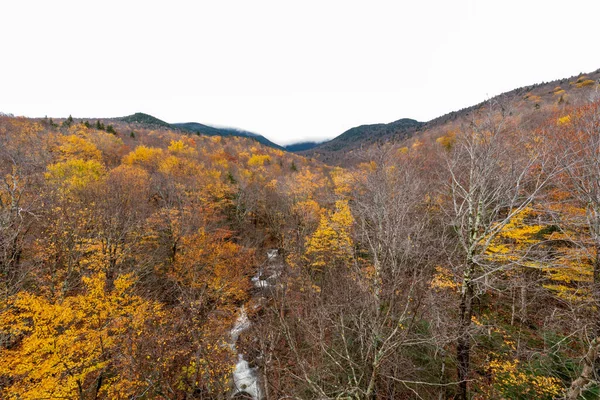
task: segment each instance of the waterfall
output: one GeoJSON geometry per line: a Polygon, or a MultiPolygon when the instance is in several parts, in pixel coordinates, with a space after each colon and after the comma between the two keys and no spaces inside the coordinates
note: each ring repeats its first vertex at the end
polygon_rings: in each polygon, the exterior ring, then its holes
{"type": "MultiPolygon", "coordinates": [[[[238,310],[238,317],[233,327],[230,331],[230,345],[232,350],[237,356],[237,362],[232,376],[233,384],[231,395],[233,397],[243,395],[254,400],[262,400],[263,397],[257,368],[251,368],[248,362],[242,353],[238,352],[236,345],[241,335],[251,326],[251,322],[248,317],[245,306],[241,306],[238,310]]],[[[252,297],[258,300],[264,300],[268,288],[272,287],[279,276],[283,267],[282,263],[276,263],[279,254],[277,249],[272,249],[267,252],[266,268],[260,268],[255,276],[251,279],[257,291],[252,297]]]]}
{"type": "Polygon", "coordinates": [[[242,333],[250,327],[251,323],[248,317],[244,305],[239,310],[239,314],[235,324],[230,333],[232,350],[236,353],[238,358],[233,375],[233,387],[232,396],[242,393],[247,395],[256,400],[262,399],[257,373],[255,368],[250,368],[249,363],[244,359],[244,355],[237,352],[236,343],[242,333]]]}

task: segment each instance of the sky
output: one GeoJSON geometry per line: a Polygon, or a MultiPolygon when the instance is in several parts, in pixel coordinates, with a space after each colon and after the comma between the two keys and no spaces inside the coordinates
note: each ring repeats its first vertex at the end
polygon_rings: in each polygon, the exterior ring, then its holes
{"type": "Polygon", "coordinates": [[[276,0],[162,1],[23,1],[3,1],[0,10],[0,112],[31,117],[118,117],[142,111],[168,122],[193,122],[244,129],[261,134],[279,144],[332,138],[357,125],[390,122],[404,117],[425,121],[521,86],[568,77],[600,68],[600,54],[597,43],[600,2],[575,0],[431,1],[276,0]]]}

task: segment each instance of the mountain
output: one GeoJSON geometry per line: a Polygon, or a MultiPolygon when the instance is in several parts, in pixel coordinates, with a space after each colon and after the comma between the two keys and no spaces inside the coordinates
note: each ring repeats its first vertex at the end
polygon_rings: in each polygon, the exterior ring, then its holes
{"type": "Polygon", "coordinates": [[[349,129],[340,135],[331,140],[320,145],[318,148],[333,151],[340,150],[349,147],[354,147],[355,144],[361,144],[370,143],[392,136],[407,136],[418,130],[424,123],[408,118],[404,118],[387,124],[379,124],[363,125],[349,129]]]}
{"type": "Polygon", "coordinates": [[[345,159],[351,155],[353,151],[373,144],[385,142],[391,140],[402,140],[410,137],[420,130],[426,124],[406,117],[390,123],[384,123],[364,125],[359,126],[349,129],[338,136],[330,140],[305,149],[296,150],[301,154],[319,159],[324,162],[332,164],[343,164],[345,159]]]}
{"type": "Polygon", "coordinates": [[[349,129],[340,135],[328,141],[322,142],[301,142],[285,146],[285,149],[292,152],[304,152],[313,150],[319,152],[333,152],[356,147],[356,145],[363,145],[367,143],[373,143],[392,136],[408,136],[418,130],[424,123],[408,118],[404,118],[387,124],[381,123],[377,124],[363,125],[349,129]]]}
{"type": "Polygon", "coordinates": [[[146,125],[153,125],[162,127],[171,128],[171,124],[168,123],[153,116],[143,113],[138,112],[132,115],[127,116],[118,118],[116,118],[117,120],[128,123],[134,123],[146,125]]]}
{"type": "Polygon", "coordinates": [[[469,123],[478,112],[491,103],[500,103],[511,115],[517,115],[530,125],[534,125],[551,113],[570,105],[577,105],[587,101],[594,96],[600,96],[600,69],[593,72],[531,85],[515,89],[501,94],[475,105],[451,112],[433,119],[427,122],[421,122],[411,119],[405,118],[386,124],[364,125],[352,128],[331,140],[319,144],[307,149],[295,150],[300,154],[318,159],[329,164],[338,165],[347,165],[357,158],[357,154],[370,146],[380,143],[389,142],[402,142],[413,137],[417,138],[426,136],[439,137],[446,131],[458,129],[469,123]]]}
{"type": "Polygon", "coordinates": [[[308,142],[299,142],[284,146],[285,150],[289,151],[290,152],[295,152],[306,151],[316,147],[320,145],[322,143],[320,142],[306,141],[308,142]]]}
{"type": "Polygon", "coordinates": [[[283,150],[284,148],[272,142],[263,136],[258,134],[238,129],[230,128],[219,128],[210,126],[195,122],[179,123],[168,123],[153,116],[139,112],[128,116],[116,118],[117,121],[133,124],[138,124],[153,127],[160,127],[178,130],[191,133],[203,134],[210,136],[233,136],[249,138],[255,140],[260,143],[267,146],[278,149],[283,150]]]}
{"type": "Polygon", "coordinates": [[[210,126],[195,122],[188,122],[186,123],[173,123],[171,126],[187,132],[204,134],[210,136],[234,136],[250,138],[255,140],[264,145],[274,148],[282,150],[285,148],[276,144],[261,135],[246,131],[232,128],[219,128],[210,126]]]}

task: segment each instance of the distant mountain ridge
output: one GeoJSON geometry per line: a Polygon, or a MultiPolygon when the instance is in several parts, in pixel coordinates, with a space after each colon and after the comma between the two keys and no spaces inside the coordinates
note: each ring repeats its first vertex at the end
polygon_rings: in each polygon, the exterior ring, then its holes
{"type": "Polygon", "coordinates": [[[548,82],[543,82],[514,89],[498,95],[474,105],[439,116],[427,122],[419,122],[415,120],[405,118],[388,124],[380,124],[364,125],[352,128],[332,139],[309,149],[297,151],[302,155],[313,157],[330,164],[339,165],[344,165],[351,159],[357,159],[356,154],[376,143],[393,142],[401,142],[417,135],[438,135],[449,129],[460,129],[461,124],[468,124],[470,120],[488,104],[496,102],[505,104],[514,113],[527,120],[534,121],[553,111],[568,104],[574,104],[583,102],[594,96],[600,97],[600,68],[590,73],[583,73],[567,78],[558,79],[548,82]]]}
{"type": "Polygon", "coordinates": [[[232,136],[245,137],[253,139],[264,145],[278,149],[283,150],[284,148],[261,135],[247,131],[233,128],[219,128],[210,126],[195,122],[188,122],[184,123],[174,123],[170,125],[172,126],[188,132],[197,133],[213,136],[232,136]]]}
{"type": "Polygon", "coordinates": [[[239,129],[214,127],[195,122],[179,123],[170,124],[147,114],[139,113],[117,119],[125,122],[136,123],[166,127],[183,131],[214,136],[234,136],[251,138],[267,146],[316,158],[327,163],[343,164],[348,157],[354,157],[353,153],[372,145],[391,141],[400,142],[419,134],[423,135],[453,126],[458,127],[489,102],[500,101],[510,103],[517,113],[528,118],[535,118],[535,114],[551,108],[575,102],[580,98],[592,95],[592,90],[600,97],[600,69],[593,72],[531,85],[511,90],[475,105],[445,114],[426,122],[421,122],[407,117],[388,123],[367,124],[351,128],[330,140],[320,142],[308,141],[281,146],[260,135],[239,129]]]}
{"type": "Polygon", "coordinates": [[[329,141],[324,143],[318,147],[330,150],[337,150],[357,142],[372,142],[378,139],[393,135],[407,135],[415,131],[425,124],[410,118],[404,118],[393,122],[385,124],[381,123],[377,124],[363,125],[349,129],[340,135],[329,141]]]}
{"type": "Polygon", "coordinates": [[[219,128],[195,122],[177,123],[168,123],[153,116],[139,112],[128,116],[116,118],[115,119],[122,122],[139,124],[153,126],[169,128],[191,133],[196,133],[211,136],[232,136],[250,138],[264,145],[278,149],[283,150],[285,149],[261,135],[239,129],[231,128],[219,128]]]}
{"type": "Polygon", "coordinates": [[[386,141],[393,137],[400,140],[408,137],[421,129],[426,123],[408,118],[403,118],[387,124],[383,123],[363,125],[351,128],[331,140],[320,143],[306,149],[296,150],[310,156],[322,154],[328,154],[342,151],[349,151],[358,147],[375,143],[379,141],[386,141]]]}
{"type": "Polygon", "coordinates": [[[116,120],[128,123],[135,123],[147,125],[152,125],[164,127],[171,128],[171,124],[157,118],[148,114],[139,112],[137,113],[123,117],[115,118],[116,120]]]}
{"type": "Polygon", "coordinates": [[[290,152],[296,152],[305,151],[309,150],[318,146],[324,142],[307,141],[305,142],[300,142],[294,143],[287,145],[284,146],[285,149],[290,152]]]}

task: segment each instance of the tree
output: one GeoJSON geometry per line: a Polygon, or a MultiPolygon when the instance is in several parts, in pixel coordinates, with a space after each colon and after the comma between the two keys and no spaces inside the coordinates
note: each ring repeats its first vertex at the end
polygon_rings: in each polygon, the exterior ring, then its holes
{"type": "Polygon", "coordinates": [[[478,288],[487,285],[492,274],[510,268],[511,262],[496,263],[487,256],[491,244],[516,215],[520,213],[534,201],[550,177],[548,159],[541,137],[528,137],[515,131],[508,123],[507,112],[503,106],[490,101],[486,107],[485,113],[455,136],[455,141],[450,149],[442,150],[446,164],[446,192],[441,194],[447,197],[444,210],[448,218],[448,223],[453,229],[458,248],[457,271],[461,277],[460,302],[458,310],[457,344],[456,350],[459,387],[458,398],[464,400],[468,399],[468,384],[470,368],[471,338],[471,329],[473,314],[473,303],[478,294],[478,288]]]}
{"type": "Polygon", "coordinates": [[[353,218],[348,205],[347,201],[337,201],[335,211],[330,213],[323,211],[321,215],[321,219],[318,227],[311,237],[307,240],[305,256],[310,260],[310,266],[317,272],[321,273],[340,264],[342,265],[350,263],[352,256],[352,240],[350,234],[350,230],[353,223],[353,218]]]}
{"type": "Polygon", "coordinates": [[[132,275],[122,275],[117,279],[111,292],[106,290],[106,278],[101,272],[82,279],[86,289],[82,293],[57,301],[50,301],[33,293],[21,292],[11,299],[9,305],[0,315],[2,334],[12,338],[11,346],[0,349],[3,362],[0,366],[0,375],[9,377],[8,384],[2,388],[3,397],[31,399],[40,398],[69,398],[128,397],[146,392],[148,388],[147,383],[136,367],[135,362],[145,362],[144,355],[136,352],[146,338],[142,335],[151,323],[160,323],[164,314],[160,304],[145,300],[130,293],[135,280],[132,275]]]}
{"type": "MultiPolygon", "coordinates": [[[[574,244],[574,248],[562,252],[563,256],[558,260],[559,268],[554,269],[556,280],[556,274],[565,278],[556,288],[568,290],[569,282],[578,281],[585,284],[585,288],[578,288],[577,292],[584,294],[568,299],[588,303],[588,309],[596,310],[589,319],[589,326],[579,326],[584,331],[589,331],[588,350],[583,359],[583,365],[580,375],[574,380],[566,395],[567,399],[577,399],[587,385],[594,381],[599,381],[596,375],[599,366],[598,355],[600,348],[600,188],[598,184],[600,180],[600,101],[596,101],[574,110],[570,113],[558,119],[552,130],[557,154],[566,156],[558,158],[558,162],[564,172],[560,175],[561,191],[569,196],[560,203],[561,207],[555,207],[559,220],[564,228],[562,240],[574,244]]],[[[581,320],[588,321],[588,317],[581,320]]]]}
{"type": "Polygon", "coordinates": [[[73,123],[74,121],[71,115],[69,115],[69,117],[63,122],[63,126],[70,127],[73,123]]]}

